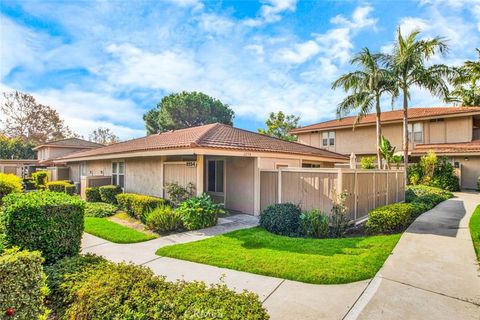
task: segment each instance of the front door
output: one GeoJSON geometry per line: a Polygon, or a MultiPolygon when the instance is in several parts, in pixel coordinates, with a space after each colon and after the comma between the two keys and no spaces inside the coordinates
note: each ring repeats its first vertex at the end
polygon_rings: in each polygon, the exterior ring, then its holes
{"type": "Polygon", "coordinates": [[[225,159],[218,159],[207,159],[206,168],[206,189],[207,193],[211,196],[214,201],[220,203],[224,203],[225,199],[225,159]]]}

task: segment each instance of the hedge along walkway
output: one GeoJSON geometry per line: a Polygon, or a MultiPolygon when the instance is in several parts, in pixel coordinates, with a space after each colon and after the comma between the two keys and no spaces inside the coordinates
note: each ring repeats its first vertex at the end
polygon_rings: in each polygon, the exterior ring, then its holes
{"type": "Polygon", "coordinates": [[[480,193],[455,193],[456,197],[445,201],[416,219],[403,235],[390,256],[345,319],[473,319],[478,320],[480,313],[480,272],[468,227],[470,217],[480,201],[480,193]]]}
{"type": "Polygon", "coordinates": [[[84,235],[82,246],[84,253],[95,253],[115,262],[128,261],[150,267],[156,274],[166,276],[169,281],[179,279],[204,281],[208,283],[217,283],[221,280],[232,289],[240,292],[245,289],[258,294],[264,305],[273,319],[340,319],[345,315],[368,284],[368,280],[340,285],[316,285],[259,275],[170,258],[156,256],[155,252],[158,248],[173,244],[190,242],[205,239],[217,235],[240,229],[250,228],[258,225],[258,218],[246,215],[235,215],[219,219],[218,226],[206,229],[175,234],[140,243],[123,245],[112,243],[88,234],[84,235]]]}

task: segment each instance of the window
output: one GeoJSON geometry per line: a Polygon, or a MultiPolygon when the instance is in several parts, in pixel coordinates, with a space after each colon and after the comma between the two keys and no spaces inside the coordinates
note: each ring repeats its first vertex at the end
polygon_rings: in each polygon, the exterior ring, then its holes
{"type": "Polygon", "coordinates": [[[329,131],[329,142],[330,146],[334,146],[335,144],[335,132],[331,131],[330,133],[329,131]]]}
{"type": "Polygon", "coordinates": [[[207,179],[208,185],[207,183],[207,188],[209,192],[224,193],[224,160],[208,160],[207,173],[207,179]]]}
{"type": "Polygon", "coordinates": [[[328,132],[322,132],[322,146],[328,146],[328,132]]]}
{"type": "Polygon", "coordinates": [[[422,143],[423,141],[423,125],[420,121],[419,123],[409,124],[408,127],[408,137],[409,141],[412,141],[412,130],[413,132],[413,138],[414,142],[418,143],[422,143]]]}
{"type": "Polygon", "coordinates": [[[321,165],[320,164],[308,163],[302,163],[302,168],[321,168],[321,165]]]}
{"type": "Polygon", "coordinates": [[[80,177],[86,176],[87,174],[86,166],[86,162],[81,162],[80,165],[80,177]]]}
{"type": "Polygon", "coordinates": [[[118,185],[124,188],[125,176],[125,166],[124,162],[112,162],[112,184],[114,185],[118,185]]]}

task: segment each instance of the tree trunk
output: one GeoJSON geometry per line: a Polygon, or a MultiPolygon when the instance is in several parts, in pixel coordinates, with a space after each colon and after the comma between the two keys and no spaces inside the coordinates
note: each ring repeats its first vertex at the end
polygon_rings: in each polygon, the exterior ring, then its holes
{"type": "Polygon", "coordinates": [[[408,183],[407,178],[407,170],[409,161],[408,160],[408,143],[409,145],[408,136],[408,94],[406,89],[403,89],[403,139],[404,161],[404,180],[406,185],[408,183]]]}
{"type": "Polygon", "coordinates": [[[381,135],[382,135],[381,128],[381,118],[380,120],[381,115],[380,102],[380,98],[378,95],[376,98],[376,125],[377,145],[377,161],[378,169],[382,169],[382,160],[380,151],[381,135]]]}

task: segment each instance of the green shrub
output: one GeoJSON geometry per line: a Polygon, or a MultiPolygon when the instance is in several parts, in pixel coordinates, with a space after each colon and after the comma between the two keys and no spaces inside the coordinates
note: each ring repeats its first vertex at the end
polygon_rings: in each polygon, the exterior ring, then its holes
{"type": "Polygon", "coordinates": [[[210,196],[204,193],[200,196],[191,198],[183,203],[177,208],[178,212],[181,216],[184,227],[188,230],[193,230],[200,229],[216,225],[218,219],[218,215],[224,213],[222,205],[214,203],[210,197],[210,196]]]}
{"type": "Polygon", "coordinates": [[[435,168],[433,177],[428,185],[450,191],[460,191],[459,179],[457,175],[456,177],[454,166],[450,163],[446,157],[441,157],[438,161],[435,168]]]}
{"type": "Polygon", "coordinates": [[[181,203],[189,199],[195,195],[195,192],[196,188],[194,183],[189,182],[185,188],[177,183],[170,183],[166,185],[166,192],[168,196],[168,198],[174,207],[178,207],[181,203]]]}
{"type": "Polygon", "coordinates": [[[145,223],[148,215],[151,211],[161,205],[165,204],[164,199],[150,196],[137,194],[126,193],[116,195],[117,201],[120,207],[124,210],[130,215],[140,220],[145,223]]]}
{"type": "Polygon", "coordinates": [[[23,180],[23,184],[25,188],[25,190],[34,190],[35,188],[35,184],[32,178],[26,178],[24,179],[23,180]]]}
{"type": "Polygon", "coordinates": [[[407,202],[411,202],[415,200],[417,198],[424,195],[436,195],[440,196],[443,200],[441,201],[443,201],[452,197],[454,195],[450,192],[439,188],[422,185],[418,185],[416,186],[408,186],[405,192],[405,201],[407,202]]]}
{"type": "Polygon", "coordinates": [[[360,163],[361,169],[375,169],[375,167],[376,157],[362,157],[360,161],[360,163]]]}
{"type": "Polygon", "coordinates": [[[183,225],[182,219],[180,213],[171,207],[167,205],[163,205],[156,208],[148,214],[146,220],[146,224],[149,229],[160,233],[164,232],[175,231],[181,229],[183,225]]]}
{"type": "Polygon", "coordinates": [[[116,213],[117,209],[118,210],[116,206],[107,203],[99,202],[87,202],[85,205],[85,216],[96,217],[107,217],[111,216],[116,213]]]}
{"type": "Polygon", "coordinates": [[[53,192],[61,192],[66,193],[72,196],[75,192],[75,186],[69,182],[60,180],[59,181],[55,181],[49,182],[46,184],[46,189],[53,192]]]}
{"type": "Polygon", "coordinates": [[[300,226],[301,234],[308,237],[320,238],[324,238],[328,236],[329,232],[329,220],[328,216],[324,214],[319,210],[314,209],[309,211],[303,212],[300,216],[300,226]]]}
{"type": "Polygon", "coordinates": [[[342,237],[346,232],[348,225],[349,220],[347,214],[348,209],[345,204],[346,197],[346,193],[343,192],[339,194],[335,191],[334,192],[333,197],[335,200],[332,207],[331,211],[330,220],[330,235],[335,238],[342,237]]]}
{"type": "Polygon", "coordinates": [[[67,296],[75,298],[67,308],[66,317],[70,319],[239,319],[268,319],[268,315],[255,294],[249,293],[236,293],[222,285],[208,287],[204,284],[199,282],[167,282],[164,277],[155,276],[151,270],[145,267],[122,263],[118,264],[109,263],[99,268],[87,268],[79,278],[83,279],[73,286],[69,286],[71,293],[67,296]]]}
{"type": "Polygon", "coordinates": [[[83,280],[88,275],[85,271],[88,269],[93,269],[98,266],[102,266],[107,264],[107,262],[104,258],[90,254],[63,258],[52,265],[45,266],[45,272],[47,276],[47,283],[50,290],[48,297],[49,306],[52,310],[57,319],[61,319],[64,314],[66,309],[70,306],[74,299],[74,293],[73,288],[83,280]]]}
{"type": "Polygon", "coordinates": [[[24,194],[10,194],[4,198],[4,210],[2,216],[5,229],[6,244],[12,246],[18,246],[24,249],[41,251],[43,256],[48,263],[50,263],[63,257],[78,254],[84,225],[84,202],[77,197],[73,197],[65,194],[47,191],[34,191],[24,194]]]}
{"type": "Polygon", "coordinates": [[[32,179],[37,189],[44,189],[49,179],[49,172],[47,171],[39,171],[32,173],[32,179]]]}
{"type": "Polygon", "coordinates": [[[413,185],[422,184],[443,189],[450,191],[457,191],[460,189],[458,177],[455,174],[454,166],[449,162],[447,157],[437,157],[432,151],[427,154],[422,156],[419,163],[410,165],[408,168],[408,182],[413,185]]]}
{"type": "Polygon", "coordinates": [[[274,204],[269,206],[261,213],[260,220],[260,226],[270,232],[276,234],[288,236],[297,236],[299,232],[300,222],[300,217],[301,211],[299,206],[291,203],[283,203],[279,204],[274,204]]]}
{"type": "Polygon", "coordinates": [[[122,189],[120,186],[116,185],[106,185],[104,186],[100,186],[99,189],[101,200],[103,202],[109,203],[112,204],[116,204],[116,195],[122,193],[122,189]]]}
{"type": "Polygon", "coordinates": [[[412,220],[412,208],[410,204],[404,203],[396,203],[377,208],[371,211],[370,211],[368,220],[366,224],[366,232],[369,234],[385,234],[398,232],[402,231],[408,227],[412,220]]]}
{"type": "Polygon", "coordinates": [[[102,200],[100,194],[99,187],[90,187],[85,189],[85,193],[86,201],[89,202],[101,202],[102,200]]]}
{"type": "Polygon", "coordinates": [[[39,251],[19,251],[17,247],[5,251],[0,257],[0,277],[1,281],[0,290],[0,310],[2,319],[14,319],[18,320],[31,319],[45,319],[48,313],[44,305],[44,299],[48,291],[46,284],[46,277],[42,268],[42,264],[44,260],[39,251]],[[7,316],[7,310],[13,312],[12,316],[7,316]]]}
{"type": "Polygon", "coordinates": [[[0,173],[0,205],[2,202],[3,197],[11,193],[18,192],[22,192],[23,190],[22,181],[20,178],[13,174],[8,174],[0,173]]]}

